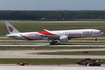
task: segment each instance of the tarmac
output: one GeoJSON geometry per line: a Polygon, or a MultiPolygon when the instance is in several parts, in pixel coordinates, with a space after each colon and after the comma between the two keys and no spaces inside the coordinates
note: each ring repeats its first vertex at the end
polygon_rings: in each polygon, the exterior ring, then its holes
{"type": "Polygon", "coordinates": [[[105,70],[105,67],[96,67],[82,66],[0,66],[0,70],[105,70]]]}
{"type": "Polygon", "coordinates": [[[91,47],[89,46],[101,47],[105,47],[105,43],[71,43],[73,44],[67,43],[65,43],[61,44],[63,43],[59,43],[52,45],[51,45],[48,43],[0,43],[0,46],[67,46],[71,47],[72,46],[78,46],[78,47],[82,46],[80,47],[85,46],[91,47]]]}
{"type": "MultiPolygon", "coordinates": [[[[98,55],[38,55],[38,53],[51,52],[55,52],[70,51],[68,52],[73,51],[105,51],[105,49],[70,49],[72,50],[68,49],[63,49],[65,50],[1,50],[0,53],[0,58],[48,58],[46,59],[53,58],[83,58],[81,59],[86,58],[90,58],[101,59],[105,59],[105,56],[101,55],[96,56],[98,55]]],[[[48,65],[44,65],[42,66],[38,65],[40,66],[36,65],[22,66],[12,65],[14,64],[10,65],[12,64],[8,65],[8,64],[6,65],[0,65],[0,70],[105,70],[105,66],[104,68],[105,65],[103,66],[98,67],[98,66],[91,67],[87,66],[70,66],[66,65],[64,66],[60,65],[62,66],[51,65],[50,66],[48,65]]],[[[48,43],[0,43],[0,46],[53,46],[51,47],[56,46],[67,46],[69,47],[74,46],[81,47],[79,46],[84,46],[91,47],[89,46],[93,47],[91,46],[105,47],[105,44],[104,43],[100,44],[101,43],[97,44],[94,44],[90,43],[86,44],[88,43],[74,44],[76,43],[72,44],[61,44],[51,45],[48,43]]]]}
{"type": "Polygon", "coordinates": [[[80,49],[76,50],[78,49],[74,49],[68,50],[69,49],[65,49],[63,50],[6,50],[0,51],[0,58],[48,58],[46,59],[53,58],[83,58],[81,59],[86,58],[90,58],[101,59],[105,59],[105,56],[101,55],[40,55],[42,54],[39,55],[38,53],[43,53],[48,52],[46,53],[51,52],[62,52],[67,51],[65,52],[70,51],[68,52],[75,51],[105,51],[105,49],[80,49]]]}

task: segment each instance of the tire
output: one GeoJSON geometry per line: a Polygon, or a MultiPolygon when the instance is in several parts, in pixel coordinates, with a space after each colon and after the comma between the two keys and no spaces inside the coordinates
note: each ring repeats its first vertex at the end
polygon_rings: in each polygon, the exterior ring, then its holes
{"type": "Polygon", "coordinates": [[[89,66],[97,66],[94,64],[89,64],[89,66]]]}
{"type": "Polygon", "coordinates": [[[89,64],[89,66],[101,66],[101,64],[89,64]]]}
{"type": "Polygon", "coordinates": [[[93,64],[89,64],[89,66],[93,66],[93,64]]]}
{"type": "Polygon", "coordinates": [[[101,64],[96,64],[96,66],[101,66],[101,64]]]}
{"type": "Polygon", "coordinates": [[[55,43],[50,43],[50,45],[53,45],[55,43]]]}

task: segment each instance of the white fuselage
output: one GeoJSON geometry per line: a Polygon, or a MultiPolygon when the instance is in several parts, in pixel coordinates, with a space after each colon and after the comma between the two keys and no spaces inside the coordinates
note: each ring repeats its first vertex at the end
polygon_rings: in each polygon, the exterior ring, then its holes
{"type": "Polygon", "coordinates": [[[6,37],[18,39],[25,40],[52,40],[52,38],[56,40],[65,41],[67,41],[71,39],[72,38],[76,38],[91,37],[97,37],[103,35],[104,33],[99,30],[95,29],[81,29],[77,30],[66,30],[52,31],[47,31],[37,32],[33,32],[19,33],[10,34],[6,35],[6,37]]]}

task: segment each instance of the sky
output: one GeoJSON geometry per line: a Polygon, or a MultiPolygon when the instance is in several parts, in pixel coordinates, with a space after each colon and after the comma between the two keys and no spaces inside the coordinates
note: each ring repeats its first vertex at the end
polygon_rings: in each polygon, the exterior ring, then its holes
{"type": "Polygon", "coordinates": [[[105,10],[105,0],[0,0],[0,10],[105,10]]]}

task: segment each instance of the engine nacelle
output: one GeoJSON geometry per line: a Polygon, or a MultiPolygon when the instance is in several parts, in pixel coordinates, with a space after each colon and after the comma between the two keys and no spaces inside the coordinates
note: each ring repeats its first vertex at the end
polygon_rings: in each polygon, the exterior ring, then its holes
{"type": "Polygon", "coordinates": [[[68,41],[68,37],[66,36],[62,36],[58,39],[62,42],[67,42],[68,41]]]}

